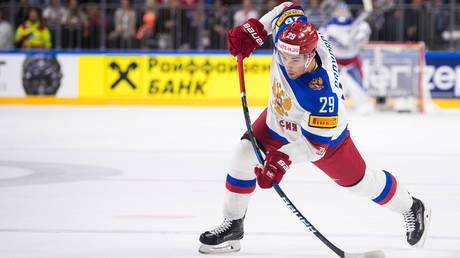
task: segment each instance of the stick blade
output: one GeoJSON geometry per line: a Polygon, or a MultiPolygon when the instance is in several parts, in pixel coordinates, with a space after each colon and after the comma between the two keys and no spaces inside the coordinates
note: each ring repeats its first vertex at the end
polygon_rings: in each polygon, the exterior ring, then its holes
{"type": "Polygon", "coordinates": [[[345,253],[344,257],[347,258],[385,258],[385,255],[383,251],[381,250],[373,250],[375,251],[371,251],[362,253],[345,253]]]}

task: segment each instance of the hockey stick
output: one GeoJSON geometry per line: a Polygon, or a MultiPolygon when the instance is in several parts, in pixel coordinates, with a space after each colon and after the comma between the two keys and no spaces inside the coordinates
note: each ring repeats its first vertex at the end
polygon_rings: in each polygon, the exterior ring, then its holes
{"type": "Polygon", "coordinates": [[[372,13],[373,9],[372,0],[365,0],[361,1],[363,2],[364,11],[355,19],[354,24],[357,24],[363,21],[368,18],[368,16],[372,13]]]}
{"type": "MultiPolygon", "coordinates": [[[[301,213],[294,205],[286,195],[280,187],[277,182],[273,182],[273,186],[275,190],[288,207],[299,219],[307,228],[327,246],[333,251],[340,257],[345,258],[359,257],[366,258],[381,258],[385,257],[384,253],[380,250],[373,251],[361,253],[347,253],[342,250],[333,244],[316,229],[301,213]]],[[[256,141],[252,127],[247,104],[246,95],[244,76],[243,62],[243,58],[241,54],[237,56],[240,90],[243,110],[247,129],[250,140],[258,160],[264,166],[264,160],[258,147],[256,141]]]]}

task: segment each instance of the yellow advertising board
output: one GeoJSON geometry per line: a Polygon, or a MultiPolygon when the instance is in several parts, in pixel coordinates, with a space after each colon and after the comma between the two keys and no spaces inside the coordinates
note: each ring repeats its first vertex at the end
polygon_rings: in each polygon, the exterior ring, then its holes
{"type": "MultiPolygon", "coordinates": [[[[108,55],[104,56],[84,55],[79,57],[79,98],[90,98],[103,99],[114,104],[132,103],[166,105],[241,105],[238,76],[237,63],[234,57],[219,55],[172,55],[116,56],[108,55]]],[[[271,56],[256,56],[244,60],[244,64],[246,87],[249,105],[265,106],[268,100],[269,76],[271,56]]]]}

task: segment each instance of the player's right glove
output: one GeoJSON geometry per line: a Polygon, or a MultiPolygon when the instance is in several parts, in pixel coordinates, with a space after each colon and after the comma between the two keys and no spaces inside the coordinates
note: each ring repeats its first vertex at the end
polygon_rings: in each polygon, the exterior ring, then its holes
{"type": "Polygon", "coordinates": [[[237,56],[238,54],[242,54],[243,58],[249,57],[249,55],[253,52],[255,48],[260,47],[264,42],[267,36],[267,33],[264,28],[263,24],[256,19],[251,18],[243,24],[236,27],[232,29],[228,32],[228,36],[227,41],[228,41],[229,51],[233,56],[237,56]]]}
{"type": "Polygon", "coordinates": [[[279,183],[286,172],[289,168],[289,166],[292,162],[289,159],[289,155],[279,151],[275,150],[270,150],[267,152],[265,166],[257,166],[254,168],[254,172],[256,175],[258,184],[262,188],[268,188],[272,187],[273,182],[275,181],[279,183]]]}

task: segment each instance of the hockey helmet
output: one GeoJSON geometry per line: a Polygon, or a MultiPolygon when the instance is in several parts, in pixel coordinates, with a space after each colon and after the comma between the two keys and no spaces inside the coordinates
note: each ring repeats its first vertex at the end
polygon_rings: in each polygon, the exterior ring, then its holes
{"type": "Polygon", "coordinates": [[[286,27],[281,33],[276,44],[276,48],[275,49],[278,63],[283,66],[294,66],[300,68],[301,66],[307,69],[314,57],[314,50],[316,49],[318,41],[318,34],[313,24],[297,20],[286,27]],[[300,58],[301,54],[306,58],[300,58]]]}
{"type": "Polygon", "coordinates": [[[316,48],[318,40],[318,34],[313,24],[297,20],[292,23],[285,28],[281,33],[278,39],[277,46],[277,50],[290,54],[297,54],[295,55],[304,54],[309,54],[316,48]]]}
{"type": "Polygon", "coordinates": [[[351,18],[351,13],[348,6],[345,2],[340,2],[337,6],[334,12],[334,17],[336,17],[339,22],[343,23],[347,21],[347,20],[351,18]]]}

